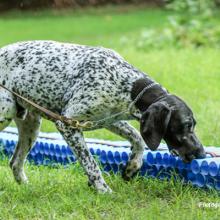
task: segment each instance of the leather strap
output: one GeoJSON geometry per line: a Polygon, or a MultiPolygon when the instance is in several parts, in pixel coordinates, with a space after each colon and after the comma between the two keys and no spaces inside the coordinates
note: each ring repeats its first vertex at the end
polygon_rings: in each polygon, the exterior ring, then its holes
{"type": "Polygon", "coordinates": [[[72,127],[73,128],[89,128],[93,126],[93,123],[91,121],[87,121],[83,123],[81,123],[77,120],[72,119],[55,113],[41,106],[26,98],[11,90],[5,87],[4,85],[0,84],[0,88],[1,87],[8,91],[17,97],[21,99],[32,106],[39,110],[41,112],[42,112],[49,117],[54,121],[60,121],[72,127]]]}
{"type": "Polygon", "coordinates": [[[208,154],[212,157],[220,157],[220,155],[213,152],[206,151],[206,154],[208,154]]]}

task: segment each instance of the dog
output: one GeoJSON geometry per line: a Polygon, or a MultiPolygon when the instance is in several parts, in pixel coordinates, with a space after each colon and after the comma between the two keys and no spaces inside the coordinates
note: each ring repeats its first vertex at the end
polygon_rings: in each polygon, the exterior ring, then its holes
{"type": "MultiPolygon", "coordinates": [[[[95,125],[89,128],[72,127],[59,120],[55,121],[56,127],[67,143],[73,150],[88,177],[88,181],[98,192],[111,192],[110,188],[106,183],[96,162],[88,150],[83,137],[83,131],[96,129],[105,128],[117,134],[131,142],[132,146],[130,159],[123,174],[124,180],[130,180],[142,166],[143,153],[146,145],[152,150],[156,150],[163,138],[168,145],[170,151],[175,151],[184,161],[188,162],[195,158],[205,158],[204,148],[194,133],[194,129],[196,122],[192,112],[185,102],[176,96],[171,94],[147,75],[128,63],[115,51],[101,47],[95,47],[51,41],[28,41],[11,44],[0,49],[0,84],[24,97],[57,114],[82,122],[91,121],[95,125]],[[140,122],[140,133],[125,121],[135,119],[140,122]]],[[[15,179],[19,183],[24,183],[28,181],[24,171],[24,164],[26,157],[38,135],[42,117],[48,118],[45,114],[3,88],[0,88],[0,130],[4,129],[14,119],[19,133],[19,139],[14,153],[10,161],[10,165],[15,179]]]]}

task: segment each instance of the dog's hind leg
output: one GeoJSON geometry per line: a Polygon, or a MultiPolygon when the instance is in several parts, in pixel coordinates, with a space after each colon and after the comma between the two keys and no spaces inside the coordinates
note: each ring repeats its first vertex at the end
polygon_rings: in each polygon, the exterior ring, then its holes
{"type": "Polygon", "coordinates": [[[60,132],[66,141],[67,143],[72,149],[76,155],[79,161],[87,175],[89,179],[89,183],[94,186],[97,190],[98,191],[103,193],[107,192],[111,192],[111,190],[105,182],[103,178],[100,170],[97,164],[86,145],[86,144],[83,137],[82,131],[79,129],[72,128],[69,126],[60,121],[57,121],[56,124],[57,128],[60,132]]]}
{"type": "Polygon", "coordinates": [[[113,133],[117,134],[126,139],[132,144],[132,149],[131,147],[132,152],[128,164],[127,164],[122,176],[125,180],[129,180],[133,177],[135,176],[135,175],[141,167],[143,162],[142,163],[144,149],[146,145],[144,141],[137,130],[126,122],[127,121],[120,121],[113,124],[107,126],[106,128],[113,132],[113,133]]]}
{"type": "Polygon", "coordinates": [[[24,163],[28,153],[30,150],[36,139],[38,135],[41,123],[41,117],[38,115],[34,113],[27,113],[27,115],[24,120],[19,119],[15,119],[19,134],[19,139],[14,153],[10,161],[10,166],[11,168],[16,181],[19,183],[23,183],[27,182],[27,178],[24,171],[24,163]]]}

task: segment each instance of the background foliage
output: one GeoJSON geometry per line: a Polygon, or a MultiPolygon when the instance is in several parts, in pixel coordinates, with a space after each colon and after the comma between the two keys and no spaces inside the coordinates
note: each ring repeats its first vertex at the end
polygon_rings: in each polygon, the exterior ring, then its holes
{"type": "Polygon", "coordinates": [[[165,27],[159,28],[154,27],[154,28],[142,30],[139,37],[131,40],[136,44],[137,48],[146,50],[146,49],[170,47],[174,47],[178,48],[185,47],[192,47],[196,48],[204,46],[220,48],[220,27],[213,21],[216,13],[219,12],[216,7],[216,2],[209,0],[180,0],[166,0],[166,8],[174,13],[168,17],[168,23],[165,27]]]}
{"type": "Polygon", "coordinates": [[[84,6],[97,6],[109,4],[143,4],[143,3],[151,5],[163,6],[170,3],[173,5],[172,8],[173,10],[175,7],[175,10],[181,8],[185,10],[191,9],[189,10],[193,11],[195,8],[197,11],[197,5],[201,5],[201,9],[203,7],[211,4],[216,6],[220,6],[220,0],[182,0],[184,1],[176,0],[0,0],[0,9],[4,9],[5,10],[14,8],[25,9],[43,8],[47,7],[60,8],[64,8],[69,7],[76,8],[84,6]]]}
{"type": "Polygon", "coordinates": [[[86,6],[94,6],[110,4],[137,4],[144,3],[157,5],[161,5],[163,4],[163,0],[1,0],[0,3],[0,8],[5,9],[17,8],[22,9],[39,8],[46,7],[63,8],[70,7],[74,8],[86,6]]]}

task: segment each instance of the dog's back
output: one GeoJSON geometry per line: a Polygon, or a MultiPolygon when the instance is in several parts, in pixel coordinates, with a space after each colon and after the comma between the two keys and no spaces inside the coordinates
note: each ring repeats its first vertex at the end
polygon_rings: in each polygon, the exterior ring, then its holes
{"type": "Polygon", "coordinates": [[[112,95],[112,89],[116,96],[121,93],[122,88],[125,94],[126,90],[129,92],[132,83],[135,79],[140,77],[140,72],[135,70],[132,66],[127,63],[123,58],[114,51],[100,47],[92,47],[73,44],[60,43],[52,41],[29,41],[9,45],[0,50],[0,73],[1,75],[0,82],[6,83],[6,86],[13,89],[20,94],[45,107],[55,111],[59,113],[72,96],[82,97],[87,94],[98,100],[111,103],[111,98],[115,99],[112,95]],[[99,97],[102,92],[102,99],[99,97]]]}

